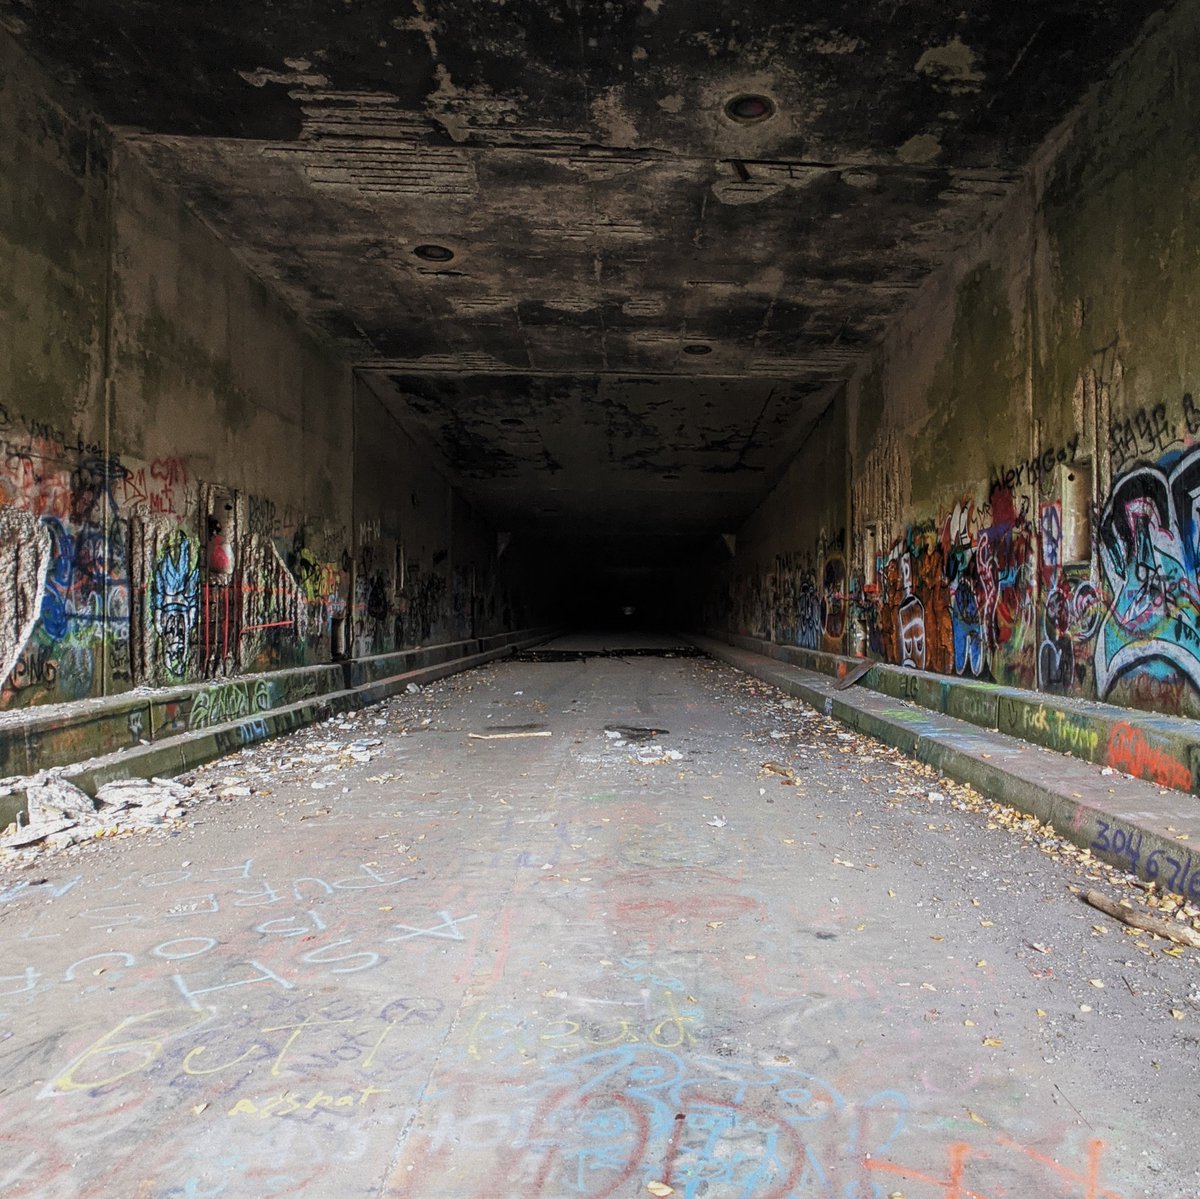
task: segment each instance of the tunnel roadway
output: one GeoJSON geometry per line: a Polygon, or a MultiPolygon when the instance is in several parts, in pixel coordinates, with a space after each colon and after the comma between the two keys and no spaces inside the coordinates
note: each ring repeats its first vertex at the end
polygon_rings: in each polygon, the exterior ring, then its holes
{"type": "Polygon", "coordinates": [[[1197,1123],[1200,998],[1193,954],[1132,934],[1081,904],[1071,887],[1129,885],[1062,852],[1039,830],[760,683],[703,657],[619,655],[498,663],[230,757],[194,775],[186,817],[162,830],[29,857],[0,868],[0,1194],[7,1199],[156,1199],[625,1197],[674,1194],[692,1199],[1054,1199],[1193,1199],[1200,1191],[1197,1123]]]}

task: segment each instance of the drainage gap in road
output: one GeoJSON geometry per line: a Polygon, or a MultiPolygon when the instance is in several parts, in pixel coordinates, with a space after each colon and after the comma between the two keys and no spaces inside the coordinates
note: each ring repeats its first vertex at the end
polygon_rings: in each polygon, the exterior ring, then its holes
{"type": "Polygon", "coordinates": [[[669,730],[660,728],[618,725],[606,725],[604,731],[612,737],[619,738],[626,742],[635,743],[651,741],[658,737],[669,735],[669,730]]]}
{"type": "Polygon", "coordinates": [[[706,656],[703,651],[691,646],[680,646],[668,649],[662,648],[611,648],[590,650],[578,649],[534,649],[517,652],[508,660],[525,663],[568,662],[599,658],[625,659],[630,658],[698,658],[706,656]]]}

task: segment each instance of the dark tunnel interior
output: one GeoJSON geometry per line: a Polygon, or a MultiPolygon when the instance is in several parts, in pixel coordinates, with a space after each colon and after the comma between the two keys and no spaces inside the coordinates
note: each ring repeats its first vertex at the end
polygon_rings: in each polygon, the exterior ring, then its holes
{"type": "Polygon", "coordinates": [[[585,3],[574,0],[364,0],[331,7],[290,0],[235,13],[217,0],[192,2],[0,0],[0,146],[13,166],[0,181],[0,521],[12,556],[0,595],[0,706],[14,709],[338,661],[399,668],[403,654],[557,628],[687,629],[1184,714],[1200,711],[1191,620],[1149,636],[1129,577],[1181,578],[1172,594],[1195,591],[1195,554],[1135,564],[1111,532],[1144,518],[1138,494],[1168,495],[1143,546],[1187,541],[1186,486],[1198,427],[1188,308],[1194,72],[1195,6],[1166,0],[1046,0],[950,8],[933,0],[585,3]]]}

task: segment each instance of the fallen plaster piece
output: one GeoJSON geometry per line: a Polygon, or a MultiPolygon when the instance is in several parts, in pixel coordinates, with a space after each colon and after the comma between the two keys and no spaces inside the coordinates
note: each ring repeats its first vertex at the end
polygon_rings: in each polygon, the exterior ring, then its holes
{"type": "Polygon", "coordinates": [[[540,730],[536,731],[525,731],[499,732],[483,734],[473,732],[468,734],[468,738],[486,741],[514,739],[550,737],[552,733],[548,730],[540,730]]]}
{"type": "Polygon", "coordinates": [[[68,819],[77,821],[95,820],[96,808],[92,799],[79,788],[61,778],[48,778],[28,785],[26,792],[30,825],[43,824],[52,820],[68,819]]]}
{"type": "Polygon", "coordinates": [[[164,804],[169,806],[191,796],[191,792],[186,786],[164,779],[125,779],[103,784],[97,791],[96,800],[103,805],[114,807],[144,807],[164,804]]]}
{"type": "Polygon", "coordinates": [[[36,844],[55,834],[76,828],[78,823],[70,818],[27,826],[0,839],[0,848],[15,849],[36,844]]]}

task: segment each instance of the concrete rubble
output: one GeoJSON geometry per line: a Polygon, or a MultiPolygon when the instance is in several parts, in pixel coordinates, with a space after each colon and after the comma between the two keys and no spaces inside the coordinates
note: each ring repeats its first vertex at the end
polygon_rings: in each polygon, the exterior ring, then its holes
{"type": "MultiPolygon", "coordinates": [[[[29,820],[9,825],[0,835],[0,860],[31,862],[49,850],[62,850],[109,838],[159,830],[167,833],[184,827],[191,812],[206,802],[269,797],[275,782],[308,781],[313,790],[341,787],[340,775],[348,768],[369,766],[382,744],[382,738],[372,733],[389,725],[390,705],[386,703],[361,713],[341,716],[299,731],[286,740],[212,762],[177,778],[128,778],[102,784],[93,798],[62,776],[69,767],[57,767],[34,775],[0,778],[0,796],[22,790],[28,796],[29,820]]],[[[421,727],[422,716],[412,712],[412,695],[406,695],[406,718],[421,727]]],[[[401,721],[400,736],[408,732],[401,721]]]]}

